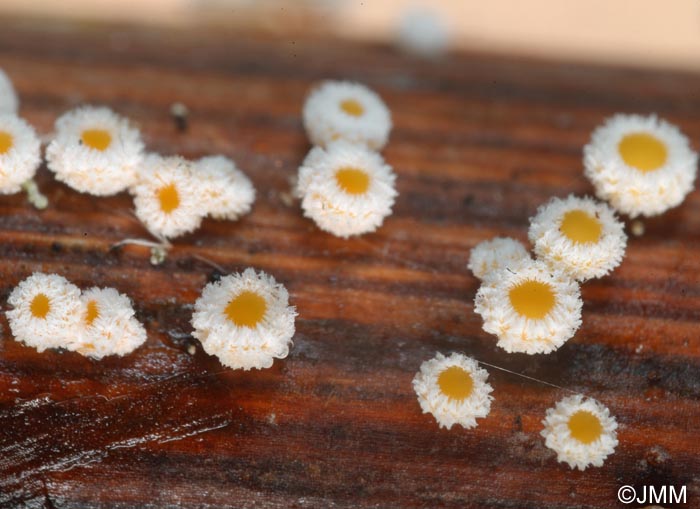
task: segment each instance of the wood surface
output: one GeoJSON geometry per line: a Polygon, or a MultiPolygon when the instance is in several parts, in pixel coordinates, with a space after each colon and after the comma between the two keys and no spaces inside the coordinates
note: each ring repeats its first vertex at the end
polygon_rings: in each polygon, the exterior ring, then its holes
{"type": "Polygon", "coordinates": [[[645,236],[631,239],[623,264],[609,277],[584,284],[583,326],[556,354],[532,356],[504,353],[482,329],[472,301],[480,283],[465,269],[470,247],[497,234],[525,240],[529,216],[549,197],[593,192],[582,173],[581,153],[592,129],[613,112],[655,112],[680,126],[697,150],[700,137],[700,76],[462,54],[429,63],[399,55],[389,48],[312,39],[272,40],[221,33],[151,30],[2,20],[0,66],[9,73],[22,99],[21,114],[47,136],[57,115],[82,103],[106,104],[139,124],[149,150],[192,157],[220,152],[233,158],[252,180],[259,193],[252,213],[237,223],[206,220],[200,230],[179,240],[163,266],[151,267],[147,250],[139,247],[109,248],[124,237],[149,237],[134,216],[128,195],[93,199],[56,182],[43,166],[37,181],[51,202],[45,212],[32,209],[22,195],[0,197],[0,303],[4,311],[10,289],[35,270],[60,273],[82,287],[112,286],[130,295],[150,337],[145,345],[127,357],[93,361],[71,352],[39,353],[12,340],[3,312],[0,348],[0,507],[55,508],[616,508],[619,485],[687,485],[688,507],[700,507],[700,196],[694,191],[681,207],[646,223],[645,236]],[[349,241],[320,232],[289,199],[290,182],[309,147],[299,118],[305,94],[314,83],[327,78],[359,80],[379,92],[390,108],[395,126],[383,155],[398,173],[396,210],[378,232],[349,241]],[[291,355],[267,370],[243,372],[224,368],[191,337],[191,307],[205,284],[220,275],[214,264],[231,273],[250,266],[267,271],[286,285],[299,314],[291,355]],[[431,416],[421,413],[410,383],[421,363],[438,352],[456,352],[557,385],[560,389],[487,366],[495,397],[490,415],[474,430],[440,430],[431,416]],[[605,403],[620,423],[618,448],[602,467],[579,472],[559,463],[539,435],[544,412],[570,391],[582,392],[605,403]],[[188,131],[177,133],[168,108],[179,100],[191,111],[188,131]]]}

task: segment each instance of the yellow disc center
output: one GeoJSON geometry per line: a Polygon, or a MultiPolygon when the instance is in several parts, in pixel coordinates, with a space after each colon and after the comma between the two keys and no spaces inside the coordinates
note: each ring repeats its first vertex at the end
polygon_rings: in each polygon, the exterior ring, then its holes
{"type": "Polygon", "coordinates": [[[11,149],[13,145],[13,137],[11,134],[4,131],[0,131],[0,155],[7,153],[11,149]]]}
{"type": "Polygon", "coordinates": [[[551,286],[547,283],[535,280],[527,280],[517,285],[510,289],[509,296],[511,304],[517,313],[529,319],[539,319],[543,318],[551,311],[555,304],[555,295],[551,286]]]}
{"type": "Polygon", "coordinates": [[[363,106],[357,101],[353,99],[345,99],[340,104],[340,108],[347,114],[356,117],[363,115],[364,111],[363,106]]]}
{"type": "Polygon", "coordinates": [[[441,392],[449,398],[457,400],[462,400],[467,398],[471,395],[473,388],[473,379],[470,373],[458,366],[451,366],[440,373],[438,377],[438,382],[441,392]]]}
{"type": "Polygon", "coordinates": [[[37,318],[42,319],[46,318],[50,310],[50,302],[48,297],[42,293],[38,293],[33,299],[30,305],[30,311],[33,317],[37,318]]]}
{"type": "Polygon", "coordinates": [[[597,218],[582,210],[571,210],[564,214],[560,227],[560,231],[570,240],[575,243],[597,243],[602,233],[602,224],[597,218]]]}
{"type": "Polygon", "coordinates": [[[599,419],[589,411],[581,410],[575,413],[569,418],[568,425],[571,437],[585,444],[588,444],[598,439],[601,435],[603,430],[599,419]]]}
{"type": "Polygon", "coordinates": [[[169,214],[180,206],[180,197],[175,184],[170,184],[161,188],[157,191],[157,195],[161,209],[164,213],[169,214]]]}
{"type": "Polygon", "coordinates": [[[88,129],[83,131],[81,137],[83,144],[95,150],[103,151],[108,148],[112,140],[112,136],[108,131],[101,129],[88,129]]]}
{"type": "Polygon", "coordinates": [[[644,172],[653,171],[661,167],[666,163],[667,157],[667,149],[664,143],[657,138],[647,133],[632,133],[623,137],[618,146],[619,153],[626,164],[640,171],[644,172]]]}
{"type": "Polygon", "coordinates": [[[335,177],[339,187],[348,194],[359,195],[366,193],[370,184],[370,176],[364,171],[356,168],[346,167],[336,171],[335,177]]]}
{"type": "Polygon", "coordinates": [[[99,309],[96,300],[92,300],[88,302],[85,320],[88,326],[92,325],[95,320],[99,317],[99,309]]]}
{"type": "Polygon", "coordinates": [[[230,301],[224,311],[226,317],[236,325],[240,327],[248,327],[252,328],[258,325],[262,321],[267,309],[267,304],[264,298],[257,294],[251,291],[244,291],[230,301]]]}

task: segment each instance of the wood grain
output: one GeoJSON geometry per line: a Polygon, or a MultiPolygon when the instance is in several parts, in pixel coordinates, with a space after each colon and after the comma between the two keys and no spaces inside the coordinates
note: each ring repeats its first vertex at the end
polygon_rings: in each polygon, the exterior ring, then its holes
{"type": "Polygon", "coordinates": [[[149,334],[148,342],[131,356],[97,362],[66,352],[39,353],[12,340],[3,314],[0,348],[0,506],[8,507],[83,508],[292,508],[616,508],[619,485],[687,485],[689,508],[700,505],[700,196],[694,191],[680,208],[646,223],[646,235],[631,239],[623,265],[607,278],[584,285],[584,326],[562,349],[548,356],[507,355],[482,328],[471,304],[479,283],[465,268],[471,246],[494,235],[510,235],[525,240],[528,217],[549,197],[592,192],[581,169],[581,150],[593,128],[612,112],[655,112],[680,126],[697,148],[700,135],[700,76],[550,63],[464,54],[433,62],[414,61],[387,48],[321,40],[270,40],[219,33],[173,32],[4,20],[0,34],[0,65],[10,74],[22,98],[22,115],[46,135],[58,114],[81,103],[106,104],[139,123],[149,149],[192,157],[220,152],[234,158],[255,184],[259,194],[253,212],[238,223],[206,221],[198,232],[178,240],[165,265],[152,267],[142,247],[109,248],[123,238],[148,236],[133,215],[129,196],[94,199],[58,184],[43,167],[38,182],[52,204],[43,212],[32,209],[21,194],[0,199],[0,299],[4,310],[10,289],[34,270],[58,272],[82,287],[110,285],[130,295],[149,334]],[[350,241],[319,232],[286,197],[294,173],[309,147],[299,120],[307,89],[325,77],[358,80],[377,90],[389,105],[396,125],[384,155],[399,175],[396,212],[377,233],[350,241]],[[191,335],[189,316],[202,286],[219,275],[206,259],[232,272],[251,266],[268,271],[287,286],[300,315],[291,356],[265,371],[233,372],[205,354],[191,335]],[[562,390],[489,367],[495,398],[490,415],[475,430],[440,430],[430,416],[421,414],[410,384],[415,371],[436,352],[460,351],[495,365],[559,385],[562,390]],[[544,411],[569,391],[580,391],[604,402],[618,419],[620,446],[602,468],[578,472],[558,463],[539,436],[544,411]],[[184,102],[191,112],[188,132],[177,133],[168,111],[174,101],[184,102]]]}

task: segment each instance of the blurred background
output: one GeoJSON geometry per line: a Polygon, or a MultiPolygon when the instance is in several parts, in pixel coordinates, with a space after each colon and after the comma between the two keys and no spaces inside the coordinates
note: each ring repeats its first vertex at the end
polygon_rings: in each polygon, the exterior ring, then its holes
{"type": "Polygon", "coordinates": [[[299,37],[310,36],[330,36],[401,44],[408,51],[429,55],[457,49],[493,53],[502,53],[586,62],[598,62],[637,67],[657,67],[693,70],[700,70],[700,0],[434,0],[421,4],[413,0],[66,0],[0,0],[0,15],[6,19],[45,18],[53,23],[52,28],[60,30],[63,22],[96,20],[119,24],[141,24],[174,26],[199,29],[212,28],[299,37]]]}

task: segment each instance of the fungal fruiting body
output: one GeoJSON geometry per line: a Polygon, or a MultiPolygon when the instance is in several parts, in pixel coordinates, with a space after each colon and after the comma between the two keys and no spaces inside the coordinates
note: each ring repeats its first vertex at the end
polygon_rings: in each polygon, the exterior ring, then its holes
{"type": "Polygon", "coordinates": [[[593,132],[591,140],[584,148],[584,164],[586,177],[592,182],[598,198],[608,201],[616,210],[633,218],[639,216],[654,216],[680,204],[688,193],[692,190],[697,170],[697,155],[691,148],[688,140],[678,128],[654,116],[627,115],[619,114],[610,118],[593,132]]]}
{"type": "MultiPolygon", "coordinates": [[[[296,197],[300,199],[303,199],[310,184],[313,176],[314,176],[319,172],[318,168],[322,165],[327,157],[325,148],[319,147],[313,147],[307,155],[299,168],[296,183],[296,185],[293,190],[296,197]]],[[[334,145],[336,145],[343,142],[335,142],[334,145]]]]}
{"type": "Polygon", "coordinates": [[[208,215],[216,219],[234,220],[249,212],[255,199],[255,190],[249,178],[239,170],[231,159],[220,155],[203,157],[194,163],[194,172],[198,180],[202,181],[202,202],[208,206],[208,215]]]}
{"type": "Polygon", "coordinates": [[[326,149],[315,148],[307,157],[299,171],[297,193],[302,199],[302,206],[305,216],[313,219],[322,230],[344,238],[375,231],[391,213],[392,207],[397,193],[394,186],[395,176],[390,166],[386,164],[380,155],[362,146],[341,141],[330,144],[326,149]]]}
{"type": "Polygon", "coordinates": [[[573,336],[581,323],[582,304],[579,284],[562,271],[549,268],[543,261],[532,261],[519,265],[516,270],[508,269],[499,271],[491,278],[483,282],[475,297],[475,311],[482,316],[484,330],[499,337],[497,345],[508,352],[541,353],[549,353],[557,349],[573,336]]]}
{"type": "Polygon", "coordinates": [[[584,470],[589,466],[601,467],[606,457],[613,453],[618,443],[616,432],[617,426],[616,421],[607,408],[592,398],[584,398],[581,394],[564,398],[558,402],[554,408],[548,409],[543,423],[544,427],[541,434],[545,439],[546,446],[556,452],[558,461],[568,463],[572,469],[584,470]]]}
{"type": "Polygon", "coordinates": [[[578,281],[601,277],[607,274],[620,264],[624,255],[627,239],[622,222],[617,219],[613,210],[605,204],[589,198],[581,198],[572,195],[564,199],[554,198],[539,208],[536,215],[530,220],[529,237],[538,258],[543,260],[550,266],[562,270],[578,281]]]}
{"type": "Polygon", "coordinates": [[[34,130],[27,122],[13,114],[0,114],[0,194],[12,194],[20,191],[22,184],[33,178],[41,162],[40,142],[34,130]]]}
{"type": "Polygon", "coordinates": [[[173,238],[195,230],[200,226],[202,219],[209,211],[203,191],[204,183],[194,176],[192,163],[180,157],[162,157],[151,153],[144,160],[140,169],[138,183],[129,189],[134,198],[136,216],[152,234],[161,239],[173,238]]]}
{"type": "Polygon", "coordinates": [[[106,355],[124,355],[130,353],[146,340],[146,332],[141,323],[136,320],[130,299],[111,288],[92,288],[84,292],[64,278],[55,274],[34,273],[20,283],[11,293],[7,303],[14,308],[6,312],[12,333],[16,340],[35,348],[40,352],[48,348],[65,348],[99,360],[106,355]]]}
{"type": "Polygon", "coordinates": [[[492,277],[501,270],[509,268],[512,270],[516,269],[521,264],[531,261],[531,257],[522,243],[514,239],[506,237],[498,237],[484,241],[478,244],[471,250],[468,267],[477,278],[483,281],[492,277]]]}
{"type": "Polygon", "coordinates": [[[447,357],[439,353],[433,359],[423,362],[413,381],[413,386],[423,413],[431,413],[440,426],[449,429],[456,423],[468,429],[477,427],[476,419],[486,417],[490,411],[492,387],[487,383],[488,372],[480,367],[474,359],[455,353],[447,357]]]}
{"type": "Polygon", "coordinates": [[[285,358],[288,354],[295,327],[296,310],[288,302],[288,292],[284,286],[276,282],[274,278],[264,273],[248,268],[243,273],[229,275],[216,282],[208,284],[195,304],[195,309],[192,317],[193,335],[201,342],[204,349],[208,354],[217,356],[222,364],[235,369],[267,368],[271,366],[275,358],[285,358]]]}
{"type": "Polygon", "coordinates": [[[392,126],[390,113],[387,107],[378,95],[364,85],[343,81],[325,81],[311,91],[306,100],[303,110],[303,121],[308,137],[314,145],[323,146],[340,139],[355,143],[365,144],[372,150],[379,150],[386,144],[392,126]]]}
{"type": "Polygon", "coordinates": [[[447,49],[449,42],[449,31],[443,20],[435,11],[425,8],[410,8],[403,13],[399,21],[397,37],[397,45],[407,53],[426,58],[434,58],[443,54],[447,49]]]}
{"type": "Polygon", "coordinates": [[[34,273],[20,283],[10,294],[8,302],[12,309],[6,312],[12,334],[16,340],[35,348],[40,352],[48,348],[65,347],[74,340],[81,317],[80,289],[62,277],[54,274],[34,273]]]}
{"type": "Polygon", "coordinates": [[[145,328],[135,317],[135,313],[130,299],[113,288],[95,288],[83,292],[80,298],[81,306],[81,320],[74,341],[69,344],[68,348],[86,356],[98,359],[110,355],[117,355],[122,356],[132,352],[146,341],[147,336],[145,328]]]}
{"type": "Polygon", "coordinates": [[[16,93],[11,81],[5,72],[0,68],[0,114],[17,114],[19,107],[19,101],[16,93]]]}
{"type": "Polygon", "coordinates": [[[66,113],[57,119],[55,126],[55,136],[46,149],[47,166],[56,174],[56,178],[78,191],[100,196],[113,195],[126,189],[136,182],[139,166],[143,159],[144,146],[139,131],[124,118],[117,115],[107,107],[82,107],[66,113]]]}

